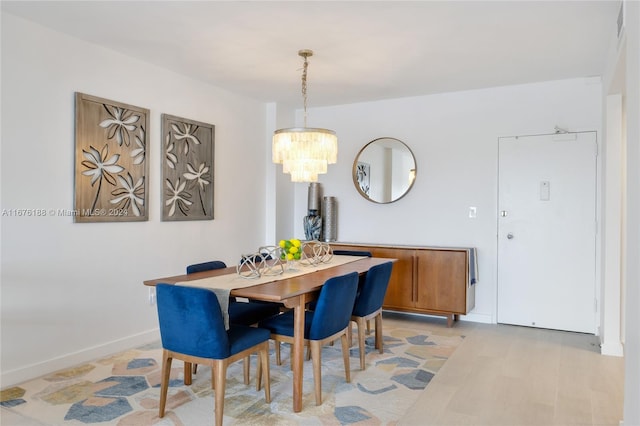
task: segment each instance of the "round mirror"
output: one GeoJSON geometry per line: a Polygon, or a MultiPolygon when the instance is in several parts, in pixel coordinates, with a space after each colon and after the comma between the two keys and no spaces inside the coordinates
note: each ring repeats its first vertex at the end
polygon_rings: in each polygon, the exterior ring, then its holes
{"type": "Polygon", "coordinates": [[[416,164],[414,155],[407,145],[398,139],[385,137],[373,140],[363,147],[355,158],[352,175],[354,184],[359,193],[365,198],[375,203],[389,203],[399,200],[412,188],[416,175],[416,164]]]}

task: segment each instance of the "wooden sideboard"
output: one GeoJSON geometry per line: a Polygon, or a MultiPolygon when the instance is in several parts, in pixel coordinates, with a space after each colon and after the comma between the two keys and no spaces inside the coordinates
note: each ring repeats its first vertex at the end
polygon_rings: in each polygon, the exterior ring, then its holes
{"type": "Polygon", "coordinates": [[[362,250],[371,252],[374,257],[383,257],[399,259],[394,264],[389,284],[383,306],[385,310],[447,316],[447,324],[450,328],[459,315],[465,315],[475,307],[475,286],[471,282],[469,275],[471,260],[468,248],[451,248],[377,245],[354,243],[332,243],[333,250],[362,250]]]}

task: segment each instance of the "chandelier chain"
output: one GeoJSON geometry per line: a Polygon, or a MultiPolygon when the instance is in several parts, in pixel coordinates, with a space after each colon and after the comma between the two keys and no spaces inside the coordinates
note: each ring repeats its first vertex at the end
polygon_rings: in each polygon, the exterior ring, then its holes
{"type": "Polygon", "coordinates": [[[304,119],[304,127],[307,127],[307,75],[308,63],[307,56],[304,56],[304,60],[302,78],[302,91],[303,99],[304,119]]]}

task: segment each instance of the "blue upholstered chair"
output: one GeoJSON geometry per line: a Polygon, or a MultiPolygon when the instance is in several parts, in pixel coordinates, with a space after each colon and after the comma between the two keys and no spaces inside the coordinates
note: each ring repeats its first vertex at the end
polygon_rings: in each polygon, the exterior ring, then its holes
{"type": "Polygon", "coordinates": [[[177,285],[160,284],[156,285],[158,314],[163,353],[159,417],[164,417],[172,362],[173,358],[183,360],[186,366],[190,363],[207,365],[211,366],[213,387],[215,388],[215,425],[222,426],[227,366],[240,359],[248,358],[250,354],[255,352],[259,353],[256,383],[257,391],[261,386],[261,378],[264,382],[265,402],[270,403],[269,348],[270,330],[253,327],[234,325],[226,330],[219,302],[215,293],[206,289],[177,285]]]}
{"type": "Polygon", "coordinates": [[[370,257],[372,257],[372,253],[368,251],[348,250],[333,250],[333,254],[338,255],[362,256],[370,257]]]}
{"type": "Polygon", "coordinates": [[[382,307],[389,281],[392,269],[392,262],[387,262],[382,264],[371,267],[366,274],[364,281],[358,292],[353,309],[351,320],[356,322],[358,330],[358,340],[360,356],[360,366],[363,371],[365,368],[365,338],[364,333],[365,321],[375,318],[375,347],[383,354],[382,317],[382,307]]]}
{"type": "MultiPolygon", "coordinates": [[[[348,274],[331,278],[326,281],[321,289],[315,311],[305,311],[305,322],[304,339],[305,345],[310,346],[313,365],[316,405],[320,405],[322,401],[321,366],[321,348],[325,344],[341,338],[346,381],[350,383],[349,344],[347,340],[347,333],[356,296],[358,281],[358,274],[354,272],[348,274]]],[[[269,329],[271,333],[271,337],[275,342],[277,364],[281,365],[280,352],[280,342],[293,343],[294,329],[294,311],[289,311],[282,314],[260,322],[259,327],[269,329]]]]}
{"type": "MultiPolygon", "coordinates": [[[[372,257],[372,253],[370,251],[356,250],[342,250],[338,249],[333,251],[333,254],[338,255],[359,256],[372,257]]],[[[359,288],[361,288],[364,282],[365,275],[361,275],[359,279],[359,288]]],[[[370,322],[366,320],[366,326],[367,334],[371,333],[370,332],[370,322]]],[[[315,308],[312,305],[311,309],[315,308]]]]}
{"type": "MultiPolygon", "coordinates": [[[[279,304],[275,303],[247,302],[237,301],[235,297],[231,297],[229,301],[228,311],[229,315],[229,322],[233,324],[250,325],[256,324],[261,320],[277,314],[280,310],[279,304]]],[[[221,261],[211,261],[187,266],[187,274],[211,270],[226,268],[226,264],[221,261]]]]}
{"type": "Polygon", "coordinates": [[[186,269],[186,273],[189,274],[200,272],[227,268],[226,264],[222,261],[209,261],[201,263],[189,265],[186,269]]]}
{"type": "MultiPolygon", "coordinates": [[[[339,250],[333,250],[333,255],[338,255],[357,256],[372,257],[372,253],[370,251],[348,250],[343,250],[337,249],[339,250]]],[[[317,301],[313,301],[308,304],[308,310],[315,310],[315,308],[317,301]]],[[[363,285],[364,281],[365,275],[359,276],[359,289],[363,285]]],[[[371,333],[370,332],[370,328],[368,320],[367,323],[367,334],[371,333]]],[[[308,353],[307,358],[310,357],[308,353]]]]}
{"type": "MultiPolygon", "coordinates": [[[[368,251],[348,250],[333,250],[333,255],[338,255],[357,256],[372,257],[372,253],[368,251]]],[[[308,308],[310,310],[315,310],[315,308],[317,301],[313,301],[309,303],[308,308]]],[[[359,286],[361,286],[364,281],[364,276],[360,276],[359,286]]]]}
{"type": "MultiPolygon", "coordinates": [[[[279,304],[273,303],[245,302],[237,301],[235,297],[230,297],[228,306],[229,324],[248,325],[246,326],[257,324],[260,320],[270,317],[280,312],[279,304]]],[[[187,266],[186,270],[187,274],[226,268],[226,264],[222,261],[215,260],[191,265],[187,266]]],[[[248,383],[249,371],[249,364],[248,360],[244,364],[245,383],[248,383]]],[[[197,371],[197,364],[193,364],[193,369],[194,375],[197,371]]]]}

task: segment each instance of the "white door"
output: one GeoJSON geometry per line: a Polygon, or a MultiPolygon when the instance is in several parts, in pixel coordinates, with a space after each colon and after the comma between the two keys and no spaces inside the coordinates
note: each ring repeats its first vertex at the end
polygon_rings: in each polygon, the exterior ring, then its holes
{"type": "Polygon", "coordinates": [[[597,149],[595,132],[551,135],[524,136],[499,139],[498,250],[498,300],[497,321],[502,323],[590,333],[596,332],[595,303],[596,174],[597,149]]]}

